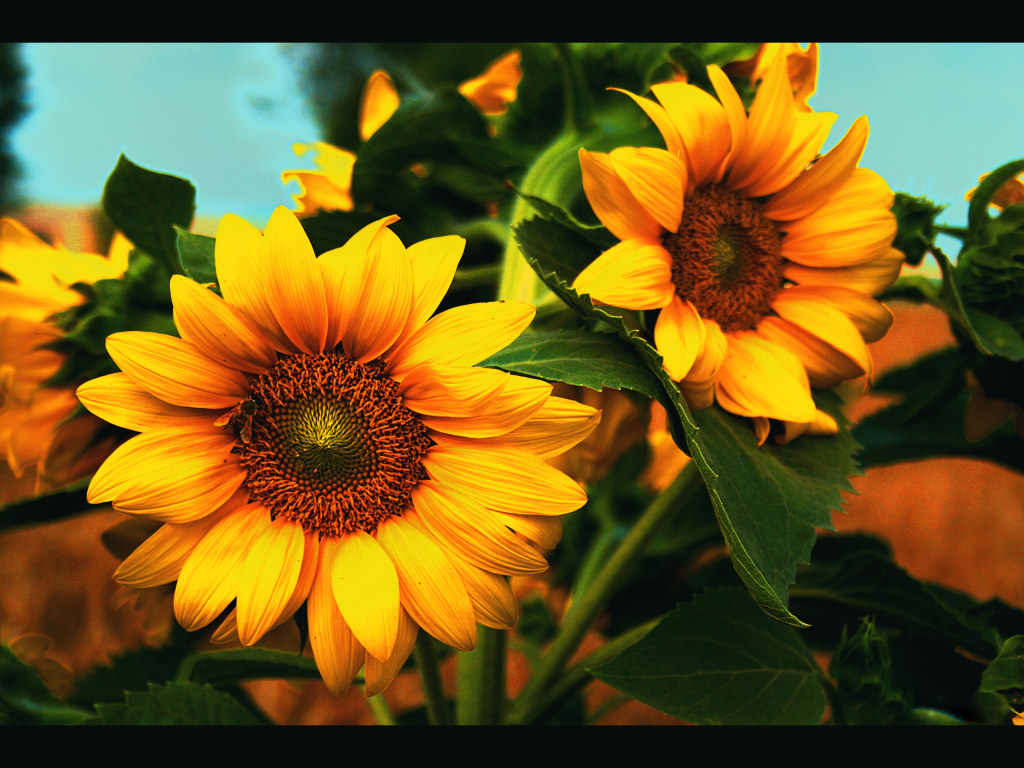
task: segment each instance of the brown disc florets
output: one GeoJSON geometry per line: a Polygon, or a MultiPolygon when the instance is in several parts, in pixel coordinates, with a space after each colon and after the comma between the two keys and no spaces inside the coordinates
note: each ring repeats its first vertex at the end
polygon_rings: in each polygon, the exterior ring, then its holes
{"type": "Polygon", "coordinates": [[[762,214],[758,203],[719,186],[709,186],[698,189],[685,200],[683,215],[678,231],[662,235],[662,244],[672,257],[672,280],[680,298],[693,302],[702,318],[713,319],[726,331],[753,329],[761,319],[769,313],[773,300],[781,289],[784,260],[781,254],[781,235],[773,223],[762,214]]]}
{"type": "Polygon", "coordinates": [[[285,358],[253,381],[250,395],[243,422],[235,415],[231,423],[241,438],[235,449],[248,473],[247,482],[251,500],[261,502],[270,510],[272,518],[282,517],[300,523],[306,531],[334,537],[360,530],[371,532],[389,515],[399,514],[410,505],[412,488],[425,476],[422,460],[431,443],[425,428],[399,398],[396,382],[385,374],[383,361],[358,363],[341,354],[302,354],[285,358]]]}

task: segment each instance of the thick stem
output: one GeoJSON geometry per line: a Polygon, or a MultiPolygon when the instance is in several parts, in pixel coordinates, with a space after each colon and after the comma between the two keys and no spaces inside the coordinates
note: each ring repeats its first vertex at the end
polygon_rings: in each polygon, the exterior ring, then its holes
{"type": "Polygon", "coordinates": [[[501,723],[505,701],[505,680],[507,631],[480,626],[478,630],[478,643],[473,652],[460,654],[458,669],[458,687],[456,705],[456,722],[461,725],[497,725],[501,723]]]}
{"type": "Polygon", "coordinates": [[[432,639],[425,632],[420,632],[415,645],[414,652],[417,668],[419,672],[429,721],[433,725],[451,725],[451,719],[443,687],[438,660],[432,639]]]}

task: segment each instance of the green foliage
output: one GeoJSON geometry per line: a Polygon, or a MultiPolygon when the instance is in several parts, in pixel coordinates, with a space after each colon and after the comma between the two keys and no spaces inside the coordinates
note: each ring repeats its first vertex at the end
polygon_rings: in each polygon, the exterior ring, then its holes
{"type": "Polygon", "coordinates": [[[191,233],[175,224],[177,257],[182,269],[183,274],[200,284],[218,283],[215,266],[215,238],[191,233]]]}
{"type": "Polygon", "coordinates": [[[795,629],[767,617],[743,591],[721,590],[696,597],[691,603],[677,608],[645,637],[609,663],[591,671],[595,677],[638,700],[680,719],[699,724],[765,725],[772,724],[809,725],[820,723],[825,713],[826,695],[820,670],[795,629]]]}
{"type": "Polygon", "coordinates": [[[188,680],[192,682],[209,684],[219,687],[227,684],[256,679],[296,678],[319,679],[319,673],[313,660],[307,657],[261,648],[244,648],[240,649],[199,653],[190,656],[183,661],[179,673],[179,680],[188,680]]]}
{"type": "Polygon", "coordinates": [[[829,668],[830,676],[835,680],[838,700],[842,702],[841,711],[844,725],[886,725],[900,722],[910,710],[906,692],[894,684],[892,678],[892,661],[886,637],[876,629],[873,621],[867,619],[862,622],[852,637],[848,637],[845,626],[839,646],[832,658],[829,668]]]}
{"type": "Polygon", "coordinates": [[[147,692],[127,692],[124,704],[101,704],[96,707],[100,725],[260,725],[266,722],[257,717],[248,709],[231,696],[208,685],[198,685],[191,683],[170,683],[166,685],[149,684],[147,692]]]}
{"type": "Polygon", "coordinates": [[[0,645],[0,725],[61,725],[82,723],[90,717],[90,712],[62,703],[47,690],[34,668],[20,661],[6,645],[0,645]]]}
{"type": "Polygon", "coordinates": [[[1013,711],[1018,712],[1024,711],[1024,636],[1015,635],[1004,642],[997,655],[982,674],[981,690],[990,693],[999,694],[1013,711]]]}
{"type": "Polygon", "coordinates": [[[897,234],[893,245],[904,253],[906,262],[913,266],[919,266],[934,244],[936,234],[935,219],[946,207],[936,205],[926,198],[897,193],[894,200],[893,212],[897,220],[897,234]]]}

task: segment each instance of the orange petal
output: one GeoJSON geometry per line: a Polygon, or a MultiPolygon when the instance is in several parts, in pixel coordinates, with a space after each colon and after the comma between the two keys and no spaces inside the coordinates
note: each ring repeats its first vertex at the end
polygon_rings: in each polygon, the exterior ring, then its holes
{"type": "Polygon", "coordinates": [[[629,239],[621,242],[604,252],[578,275],[573,284],[573,289],[582,295],[589,294],[595,302],[628,309],[653,309],[667,306],[675,295],[675,288],[671,278],[672,257],[660,242],[643,239],[629,239]]]}
{"type": "Polygon", "coordinates": [[[100,418],[117,426],[139,432],[170,428],[202,428],[211,426],[218,413],[205,409],[171,405],[150,394],[123,373],[114,373],[85,382],[79,387],[76,394],[82,404],[91,412],[100,418]]]}
{"type": "Polygon", "coordinates": [[[222,365],[209,359],[194,345],[181,339],[156,333],[136,331],[114,333],[106,338],[106,347],[110,356],[122,371],[141,387],[165,402],[180,406],[217,409],[231,408],[248,395],[249,383],[239,370],[222,365]]]}
{"type": "Polygon", "coordinates": [[[404,377],[398,391],[407,407],[419,414],[437,416],[458,416],[468,413],[475,413],[500,395],[511,379],[511,374],[495,369],[453,365],[421,365],[404,377]]]}
{"type": "Polygon", "coordinates": [[[504,445],[524,449],[543,459],[548,459],[561,454],[578,444],[593,432],[601,421],[601,412],[592,407],[567,398],[549,397],[537,412],[523,425],[500,437],[486,440],[489,444],[504,445]]]}
{"type": "Polygon", "coordinates": [[[867,263],[848,267],[831,268],[806,267],[793,263],[786,264],[783,274],[786,279],[805,286],[836,286],[850,289],[869,296],[877,295],[892,285],[898,278],[905,261],[904,252],[892,247],[883,255],[867,263]]]}
{"type": "Polygon", "coordinates": [[[332,579],[338,539],[326,538],[321,542],[320,565],[314,578],[307,605],[311,648],[319,670],[328,688],[337,696],[346,689],[365,662],[366,654],[345,621],[334,598],[332,579]]]}
{"type": "Polygon", "coordinates": [[[707,73],[725,112],[730,127],[730,150],[723,159],[713,181],[720,181],[730,166],[732,160],[743,145],[746,137],[747,113],[743,103],[728,77],[718,65],[708,65],[707,73]]]}
{"type": "Polygon", "coordinates": [[[519,376],[509,376],[506,385],[499,394],[477,409],[472,410],[466,409],[463,413],[452,416],[422,416],[420,420],[427,428],[447,434],[478,438],[495,437],[506,434],[522,425],[536,413],[551,394],[552,386],[546,382],[519,376]]]}
{"type": "Polygon", "coordinates": [[[678,132],[685,150],[688,167],[688,191],[713,181],[725,157],[729,151],[732,140],[732,128],[727,114],[721,103],[705,91],[691,84],[674,82],[653,85],[651,90],[665,109],[678,132]]]}
{"type": "Polygon", "coordinates": [[[382,70],[372,72],[364,87],[359,108],[359,127],[360,139],[365,142],[384,124],[399,107],[400,101],[394,83],[388,74],[382,70]]]}
{"type": "Polygon", "coordinates": [[[621,240],[640,238],[651,240],[658,238],[662,230],[658,222],[632,192],[624,179],[619,175],[615,164],[609,155],[602,153],[590,153],[581,147],[579,151],[584,191],[594,212],[605,227],[621,240]]]}
{"type": "Polygon", "coordinates": [[[365,675],[365,694],[367,698],[378,694],[388,685],[401,670],[413,649],[418,635],[419,628],[404,609],[400,609],[398,631],[393,653],[383,662],[370,655],[366,655],[365,675]]]}
{"type": "Polygon", "coordinates": [[[621,147],[613,150],[609,155],[616,173],[626,184],[632,194],[665,231],[674,232],[679,228],[682,214],[687,170],[684,162],[670,152],[655,148],[621,147]]]}
{"type": "Polygon", "coordinates": [[[785,294],[790,300],[800,298],[810,303],[827,305],[841,312],[850,319],[867,343],[872,343],[884,337],[893,323],[893,314],[885,305],[857,291],[839,286],[816,286],[812,285],[802,286],[787,287],[785,294]]]}
{"type": "Polygon", "coordinates": [[[474,610],[461,579],[448,557],[429,535],[414,524],[417,517],[410,509],[401,517],[390,517],[377,527],[376,538],[393,560],[399,577],[402,605],[417,624],[442,642],[463,651],[472,650],[476,644],[476,627],[474,610]]]}
{"type": "Polygon", "coordinates": [[[452,558],[451,561],[461,578],[474,609],[476,621],[486,626],[498,629],[509,629],[516,624],[518,617],[518,604],[505,577],[478,568],[457,558],[452,558]]]}
{"type": "Polygon", "coordinates": [[[750,331],[739,331],[728,334],[728,350],[718,374],[716,396],[719,404],[727,410],[741,416],[752,417],[762,416],[786,421],[809,422],[813,419],[816,408],[811,395],[806,373],[799,359],[790,352],[750,331]]]}

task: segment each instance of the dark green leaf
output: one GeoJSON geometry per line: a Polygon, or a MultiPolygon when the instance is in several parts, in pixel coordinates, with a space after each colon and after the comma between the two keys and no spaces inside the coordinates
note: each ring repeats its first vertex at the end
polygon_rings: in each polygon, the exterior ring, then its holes
{"type": "Polygon", "coordinates": [[[820,670],[795,629],[770,619],[742,591],[722,590],[702,595],[668,615],[648,635],[609,663],[591,671],[597,678],[624,693],[667,714],[693,723],[749,725],[786,724],[820,724],[825,711],[826,695],[819,678],[820,670]]]}
{"type": "Polygon", "coordinates": [[[217,283],[217,277],[215,267],[215,238],[192,233],[178,226],[174,226],[176,237],[176,249],[179,261],[185,275],[201,284],[217,283]]]}
{"type": "Polygon", "coordinates": [[[913,705],[904,688],[893,683],[892,660],[886,636],[877,629],[872,619],[863,619],[853,637],[848,637],[845,626],[840,643],[832,657],[829,668],[830,676],[836,681],[836,693],[843,725],[886,725],[900,722],[913,705]]]}
{"type": "Polygon", "coordinates": [[[906,262],[911,265],[916,266],[920,264],[924,257],[933,248],[935,236],[935,218],[944,210],[944,206],[938,206],[923,197],[914,197],[897,192],[893,206],[893,211],[897,221],[897,234],[893,245],[904,253],[906,262]]]}
{"type": "Polygon", "coordinates": [[[1018,711],[1024,708],[1024,636],[1009,637],[1001,647],[997,656],[983,672],[980,690],[989,692],[1002,694],[1018,711]]]}
{"type": "Polygon", "coordinates": [[[0,507],[0,531],[51,521],[90,511],[92,507],[86,499],[87,479],[64,489],[47,494],[34,497],[0,507]]]}
{"type": "Polygon", "coordinates": [[[171,646],[156,648],[145,647],[123,653],[112,659],[109,665],[96,666],[84,677],[76,682],[72,701],[84,704],[123,702],[126,691],[146,692],[150,683],[161,683],[175,680],[184,652],[181,648],[171,646]]]}
{"type": "Polygon", "coordinates": [[[1019,159],[1005,164],[989,174],[980,182],[978,187],[972,194],[968,212],[968,228],[972,239],[976,237],[989,218],[988,210],[990,201],[998,189],[1006,182],[1013,178],[1024,169],[1024,159],[1019,159]]]}
{"type": "Polygon", "coordinates": [[[497,368],[537,378],[590,388],[599,391],[606,387],[613,389],[628,389],[652,397],[660,395],[661,385],[646,366],[641,362],[631,347],[616,335],[566,330],[524,334],[507,347],[478,365],[497,368]]]}
{"type": "Polygon", "coordinates": [[[33,667],[20,661],[6,645],[0,645],[0,725],[54,725],[79,724],[92,717],[90,712],[62,703],[49,692],[33,667]]]}
{"type": "Polygon", "coordinates": [[[231,696],[208,685],[197,685],[193,683],[170,683],[165,686],[150,684],[147,692],[127,692],[124,704],[98,704],[96,708],[101,724],[108,725],[261,725],[261,721],[231,696]]]}
{"type": "Polygon", "coordinates": [[[315,663],[311,658],[257,647],[195,654],[184,661],[179,674],[179,680],[218,686],[247,680],[260,679],[289,678],[321,679],[315,663]]]}
{"type": "Polygon", "coordinates": [[[104,187],[102,201],[104,211],[115,226],[137,247],[149,253],[166,265],[178,264],[174,225],[187,229],[191,226],[195,211],[195,188],[190,182],[174,176],[151,171],[136,165],[122,155],[104,187]]]}

